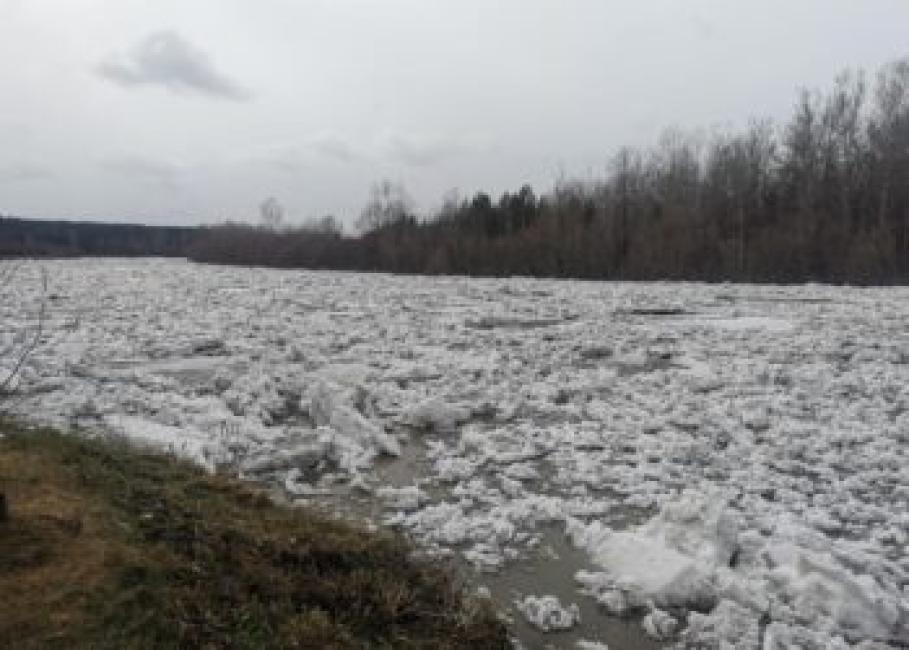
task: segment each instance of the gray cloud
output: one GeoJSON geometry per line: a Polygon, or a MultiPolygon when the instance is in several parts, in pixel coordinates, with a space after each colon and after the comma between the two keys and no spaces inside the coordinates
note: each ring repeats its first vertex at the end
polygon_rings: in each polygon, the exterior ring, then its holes
{"type": "Polygon", "coordinates": [[[314,166],[324,166],[326,162],[337,162],[345,165],[370,160],[368,152],[355,148],[346,138],[331,132],[321,132],[301,139],[298,145],[279,145],[263,149],[245,158],[239,159],[235,162],[257,166],[266,166],[285,174],[297,175],[306,170],[311,170],[314,166]]]}
{"type": "Polygon", "coordinates": [[[453,157],[477,151],[482,148],[467,138],[456,140],[450,138],[392,132],[388,132],[381,138],[379,147],[385,156],[404,164],[415,167],[427,167],[435,165],[453,157]]]}
{"type": "Polygon", "coordinates": [[[317,133],[306,138],[299,148],[279,148],[267,155],[267,160],[274,166],[284,171],[298,171],[306,162],[314,157],[347,164],[362,163],[373,165],[391,161],[413,167],[428,167],[458,155],[476,152],[484,148],[476,139],[467,136],[457,139],[446,137],[404,133],[392,130],[384,130],[372,136],[361,136],[362,147],[355,144],[355,139],[335,132],[327,131],[317,133]]]}
{"type": "Polygon", "coordinates": [[[194,93],[236,101],[244,101],[251,98],[250,92],[233,81],[215,68],[209,57],[173,31],[160,31],[150,35],[130,50],[126,56],[119,55],[108,58],[97,67],[97,73],[102,77],[121,86],[130,87],[145,85],[157,85],[179,94],[194,93]]]}
{"type": "Polygon", "coordinates": [[[701,13],[697,11],[691,11],[690,18],[695,33],[699,38],[707,40],[713,38],[715,35],[715,29],[710,21],[701,13]]]}
{"type": "MultiPolygon", "coordinates": [[[[303,159],[297,150],[290,148],[287,148],[274,151],[265,155],[264,160],[267,164],[279,171],[290,174],[295,174],[304,169],[305,165],[303,159]]],[[[252,159],[253,164],[260,161],[252,159]]]]}
{"type": "Polygon", "coordinates": [[[309,145],[314,151],[323,156],[347,163],[363,158],[363,154],[355,149],[351,144],[341,137],[331,134],[321,134],[310,139],[309,145]]]}
{"type": "Polygon", "coordinates": [[[14,164],[0,166],[0,182],[6,183],[17,182],[47,180],[53,178],[53,174],[51,170],[42,166],[29,163],[16,163],[14,164]]]}
{"type": "Polygon", "coordinates": [[[182,169],[176,165],[138,156],[124,156],[106,159],[100,163],[100,167],[107,171],[174,189],[179,186],[182,174],[182,169]]]}

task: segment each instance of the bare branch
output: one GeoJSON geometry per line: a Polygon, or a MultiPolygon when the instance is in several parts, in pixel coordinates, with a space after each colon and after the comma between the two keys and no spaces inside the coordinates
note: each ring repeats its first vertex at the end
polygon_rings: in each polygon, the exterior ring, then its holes
{"type": "Polygon", "coordinates": [[[17,273],[23,263],[22,259],[17,261],[9,265],[0,268],[0,290],[2,290],[10,283],[17,273]]]}
{"type": "Polygon", "coordinates": [[[48,277],[46,269],[42,266],[41,271],[41,300],[35,332],[31,338],[25,345],[20,352],[14,365],[0,385],[0,396],[7,395],[11,384],[15,380],[28,358],[39,345],[43,334],[48,302],[48,277]]]}

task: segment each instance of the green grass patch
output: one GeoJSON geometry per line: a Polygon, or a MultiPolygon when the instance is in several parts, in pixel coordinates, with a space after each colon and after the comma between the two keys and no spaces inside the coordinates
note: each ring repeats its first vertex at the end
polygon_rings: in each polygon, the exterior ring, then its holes
{"type": "Polygon", "coordinates": [[[407,543],[390,533],[375,532],[304,509],[279,507],[260,491],[227,477],[209,475],[192,465],[161,454],[140,451],[121,441],[24,429],[0,423],[0,488],[9,500],[9,520],[0,524],[0,647],[191,648],[507,648],[506,631],[487,605],[465,597],[452,572],[430,561],[415,559],[407,543]]]}

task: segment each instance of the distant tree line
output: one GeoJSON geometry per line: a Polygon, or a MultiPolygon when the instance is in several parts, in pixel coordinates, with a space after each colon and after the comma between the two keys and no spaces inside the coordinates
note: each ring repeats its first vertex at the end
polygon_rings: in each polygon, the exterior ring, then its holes
{"type": "Polygon", "coordinates": [[[0,216],[0,257],[65,257],[88,256],[185,256],[198,232],[195,228],[57,221],[31,220],[0,216]]]}
{"type": "Polygon", "coordinates": [[[609,279],[665,279],[889,283],[909,281],[909,58],[886,65],[870,81],[863,72],[844,72],[827,93],[802,91],[788,121],[779,126],[756,120],[740,131],[704,137],[669,131],[649,150],[625,148],[616,153],[602,179],[582,181],[563,180],[540,196],[529,185],[495,198],[481,191],[466,199],[450,195],[432,215],[418,217],[403,187],[386,181],[375,186],[358,222],[359,236],[345,235],[338,221],[328,215],[296,227],[283,227],[283,208],[271,197],[260,206],[261,226],[230,224],[200,228],[36,221],[0,217],[0,257],[19,256],[139,255],[182,256],[209,263],[438,274],[515,275],[609,279]]]}
{"type": "Polygon", "coordinates": [[[289,230],[230,225],[206,229],[190,249],[191,258],[207,262],[440,274],[513,275],[623,279],[681,279],[766,281],[905,282],[909,277],[909,62],[908,58],[885,66],[870,82],[862,72],[844,72],[827,94],[803,91],[788,122],[777,128],[767,121],[754,121],[742,131],[704,138],[669,132],[649,151],[626,148],[617,152],[605,177],[595,181],[563,181],[540,197],[528,185],[495,199],[482,191],[469,199],[448,198],[438,212],[420,220],[402,188],[390,183],[378,184],[362,214],[359,237],[344,237],[338,228],[315,225],[289,230]]]}

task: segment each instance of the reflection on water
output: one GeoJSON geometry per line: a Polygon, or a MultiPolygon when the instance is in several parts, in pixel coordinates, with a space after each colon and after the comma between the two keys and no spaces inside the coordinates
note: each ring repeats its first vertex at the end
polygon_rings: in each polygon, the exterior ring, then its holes
{"type": "Polygon", "coordinates": [[[578,640],[595,640],[605,643],[611,648],[626,650],[656,650],[662,646],[644,634],[638,619],[621,619],[606,615],[593,598],[580,594],[573,577],[579,570],[594,570],[584,552],[570,545],[560,527],[550,526],[539,531],[542,541],[535,556],[527,560],[510,564],[496,574],[479,574],[469,567],[463,568],[470,583],[487,587],[497,606],[510,615],[512,622],[509,627],[512,633],[525,648],[573,648],[578,640]],[[514,602],[529,595],[555,595],[565,607],[577,603],[581,613],[581,623],[570,630],[544,633],[528,623],[514,606],[514,602]]]}

